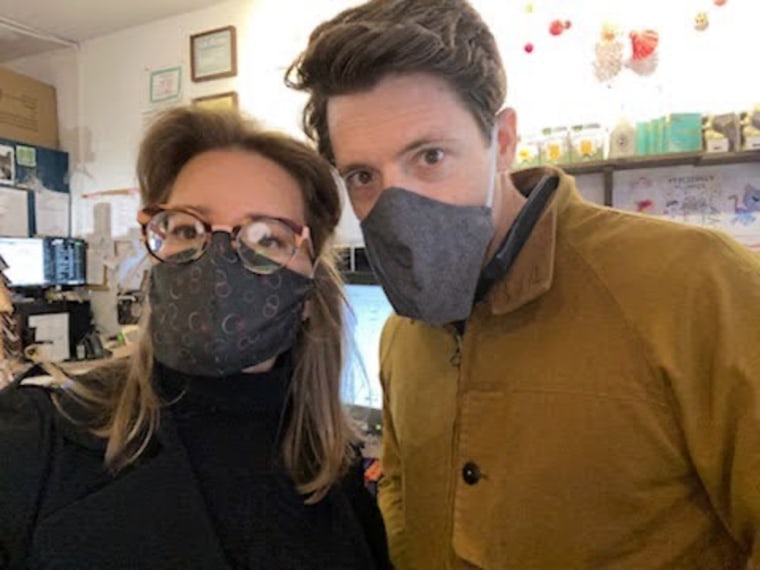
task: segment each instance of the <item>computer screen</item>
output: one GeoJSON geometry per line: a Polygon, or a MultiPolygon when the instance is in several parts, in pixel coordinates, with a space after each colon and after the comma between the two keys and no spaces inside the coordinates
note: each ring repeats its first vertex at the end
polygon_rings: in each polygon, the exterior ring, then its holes
{"type": "Polygon", "coordinates": [[[44,243],[42,238],[0,238],[0,254],[9,267],[3,273],[10,281],[12,286],[39,286],[45,284],[44,243]]]}
{"type": "Polygon", "coordinates": [[[50,237],[44,238],[45,258],[45,274],[47,282],[53,285],[71,286],[84,285],[86,281],[86,242],[80,239],[50,237]]]}
{"type": "Polygon", "coordinates": [[[380,285],[368,285],[348,284],[346,288],[350,309],[346,319],[348,334],[350,339],[343,385],[343,400],[351,405],[375,408],[382,408],[382,392],[379,376],[379,346],[381,333],[386,320],[394,311],[380,285]]]}
{"type": "Polygon", "coordinates": [[[14,287],[76,286],[86,284],[86,243],[80,239],[47,237],[45,238],[0,238],[0,253],[9,267],[4,273],[14,287]]]}

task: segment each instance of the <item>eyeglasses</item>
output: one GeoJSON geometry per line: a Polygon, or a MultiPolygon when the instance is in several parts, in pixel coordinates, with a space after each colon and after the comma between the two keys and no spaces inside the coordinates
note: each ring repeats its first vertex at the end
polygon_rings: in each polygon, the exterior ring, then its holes
{"type": "Polygon", "coordinates": [[[243,223],[231,228],[213,226],[190,208],[173,208],[162,205],[148,206],[138,213],[138,221],[142,227],[143,239],[149,254],[161,262],[176,264],[190,263],[201,257],[209,246],[214,231],[228,231],[232,244],[244,266],[252,272],[265,275],[274,273],[289,263],[303,244],[308,243],[310,259],[314,258],[313,246],[311,241],[309,228],[287,219],[262,216],[250,217],[243,223]]]}

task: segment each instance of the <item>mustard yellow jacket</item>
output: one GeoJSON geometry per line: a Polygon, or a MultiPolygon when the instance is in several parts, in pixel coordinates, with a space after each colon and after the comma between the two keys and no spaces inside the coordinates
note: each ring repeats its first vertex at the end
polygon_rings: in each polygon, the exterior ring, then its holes
{"type": "MultiPolygon", "coordinates": [[[[713,232],[598,207],[581,201],[572,178],[558,171],[562,183],[509,274],[474,311],[460,340],[451,328],[436,328],[394,315],[385,326],[381,343],[381,375],[384,388],[384,475],[379,492],[393,558],[399,570],[466,568],[505,569],[743,569],[757,544],[760,527],[760,260],[746,249],[713,232]]],[[[514,175],[518,188],[531,188],[544,171],[534,170],[514,175]]]]}

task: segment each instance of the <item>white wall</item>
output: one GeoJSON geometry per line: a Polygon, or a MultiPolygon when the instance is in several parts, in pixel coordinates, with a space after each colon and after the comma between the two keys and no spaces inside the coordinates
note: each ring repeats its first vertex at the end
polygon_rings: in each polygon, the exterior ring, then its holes
{"type": "MultiPolygon", "coordinates": [[[[508,103],[518,109],[522,131],[597,120],[615,122],[625,101],[625,111],[635,118],[671,110],[722,111],[748,107],[760,98],[760,76],[751,68],[747,46],[760,15],[760,4],[755,0],[733,0],[718,10],[707,0],[697,6],[693,0],[564,0],[560,2],[534,1],[534,14],[524,12],[528,1],[472,0],[488,20],[500,43],[510,80],[508,103]],[[653,78],[640,79],[627,72],[612,90],[598,84],[590,72],[594,46],[602,20],[617,22],[623,29],[653,27],[661,31],[661,69],[653,78]],[[692,27],[697,9],[710,9],[712,24],[707,33],[697,34],[692,27]],[[548,22],[555,18],[572,20],[572,29],[558,39],[548,35],[548,22]],[[537,46],[533,54],[524,54],[522,47],[528,40],[537,46]]],[[[80,199],[82,193],[134,185],[134,165],[137,147],[143,132],[143,114],[150,109],[148,89],[149,71],[179,65],[183,68],[183,99],[237,89],[242,107],[271,126],[301,137],[299,119],[304,97],[285,88],[282,73],[304,46],[312,27],[355,1],[349,0],[231,0],[213,7],[152,23],[82,43],[79,50],[66,50],[13,62],[12,67],[58,87],[62,146],[72,154],[75,234],[88,232],[90,202],[80,199]],[[189,34],[231,24],[238,26],[238,78],[194,84],[189,80],[189,34]]],[[[342,241],[352,243],[360,240],[357,223],[348,213],[340,223],[342,241]]],[[[590,179],[594,186],[589,194],[598,195],[598,180],[590,179]]]]}

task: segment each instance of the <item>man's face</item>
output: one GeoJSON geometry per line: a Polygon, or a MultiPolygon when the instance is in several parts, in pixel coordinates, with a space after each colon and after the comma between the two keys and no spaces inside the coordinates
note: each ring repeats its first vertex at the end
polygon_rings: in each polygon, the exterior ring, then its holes
{"type": "MultiPolygon", "coordinates": [[[[386,77],[370,90],[330,98],[327,108],[328,129],[338,170],[346,184],[354,211],[361,221],[369,214],[384,188],[400,187],[430,198],[454,205],[485,205],[487,199],[491,153],[490,145],[475,119],[453,90],[444,80],[429,74],[415,73],[386,77]]],[[[497,118],[499,154],[497,166],[501,171],[509,167],[514,149],[514,115],[507,111],[497,118]]]]}

